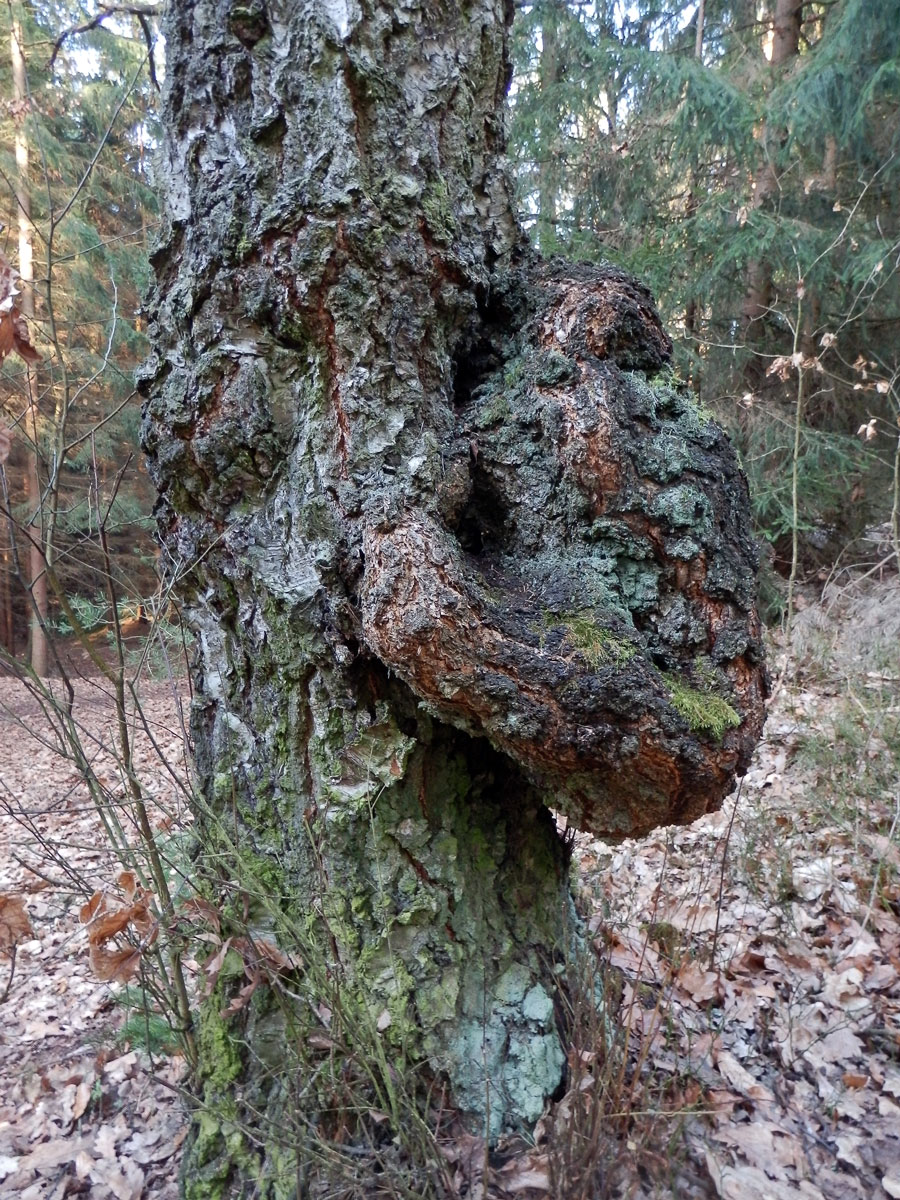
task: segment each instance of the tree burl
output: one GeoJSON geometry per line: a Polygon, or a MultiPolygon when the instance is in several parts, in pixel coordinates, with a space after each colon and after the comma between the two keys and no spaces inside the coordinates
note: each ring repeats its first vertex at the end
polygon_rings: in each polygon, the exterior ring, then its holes
{"type": "Polygon", "coordinates": [[[365,529],[361,640],[443,720],[488,740],[516,763],[572,825],[604,837],[634,836],[714,810],[747,766],[764,718],[765,677],[760,629],[754,606],[757,556],[750,529],[746,483],[724,433],[670,377],[658,380],[672,352],[650,295],[638,282],[613,267],[532,265],[498,287],[486,322],[487,336],[464,351],[458,364],[455,426],[423,505],[390,512],[365,529]]]}

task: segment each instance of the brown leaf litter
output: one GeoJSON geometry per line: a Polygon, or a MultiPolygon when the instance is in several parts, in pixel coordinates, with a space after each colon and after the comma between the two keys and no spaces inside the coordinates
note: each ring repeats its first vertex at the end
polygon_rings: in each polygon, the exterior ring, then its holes
{"type": "MultiPolygon", "coordinates": [[[[669,1081],[664,1128],[681,1157],[678,1171],[666,1166],[667,1146],[643,1145],[637,1116],[623,1125],[620,1169],[603,1195],[839,1200],[900,1198],[900,776],[886,719],[900,710],[898,668],[856,660],[847,646],[859,632],[859,608],[830,611],[825,602],[803,612],[795,682],[777,695],[762,744],[737,798],[695,824],[614,846],[578,837],[581,899],[598,952],[622,980],[619,1013],[629,1013],[632,1059],[643,1076],[669,1081]],[[860,705],[866,713],[857,759],[847,722],[860,705]],[[810,643],[829,638],[828,654],[810,643]]],[[[186,1116],[176,1093],[183,1061],[176,1055],[150,1061],[144,1051],[116,1045],[116,1001],[128,962],[103,958],[126,950],[115,939],[129,929],[134,947],[150,946],[156,918],[150,896],[121,876],[77,773],[42,738],[34,704],[17,683],[0,679],[0,986],[5,983],[11,945],[17,948],[16,972],[0,1024],[0,1194],[35,1200],[81,1193],[97,1197],[174,1197],[186,1116]],[[62,863],[44,870],[42,840],[59,848],[62,863]]],[[[571,1091],[541,1123],[536,1146],[514,1146],[488,1163],[479,1139],[461,1137],[445,1150],[460,1196],[568,1197],[556,1138],[598,1089],[601,1053],[580,1050],[571,1091]]],[[[79,693],[80,719],[96,746],[95,768],[115,783],[108,701],[85,684],[79,693]]],[[[172,691],[161,685],[146,691],[150,719],[177,770],[184,760],[172,691]]],[[[179,805],[171,779],[139,736],[141,764],[163,812],[179,805]]],[[[898,611],[895,591],[866,604],[866,621],[887,620],[898,611]]],[[[258,945],[246,969],[251,992],[261,970],[282,967],[258,945]]],[[[181,916],[216,925],[194,901],[181,916]]]]}

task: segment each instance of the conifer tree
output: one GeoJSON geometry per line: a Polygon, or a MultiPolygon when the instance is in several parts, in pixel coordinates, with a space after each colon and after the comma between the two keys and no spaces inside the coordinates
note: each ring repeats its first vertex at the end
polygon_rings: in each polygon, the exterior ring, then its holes
{"type": "Polygon", "coordinates": [[[888,489],[875,451],[888,452],[884,434],[866,447],[853,438],[861,419],[875,415],[886,432],[892,420],[886,385],[897,369],[900,322],[896,261],[900,232],[900,26],[891,0],[799,4],[796,0],[712,0],[656,6],[646,2],[579,4],[539,0],[520,14],[513,142],[519,155],[521,209],[539,230],[545,190],[536,186],[535,164],[550,160],[556,185],[554,223],[559,249],[591,258],[612,258],[652,281],[669,324],[682,335],[676,347],[678,366],[737,436],[755,487],[759,528],[781,554],[797,520],[814,538],[866,518],[873,510],[857,502],[866,488],[874,501],[888,489]],[[800,513],[790,503],[791,413],[797,395],[797,368],[785,371],[781,360],[798,353],[813,373],[805,393],[800,434],[800,513]],[[550,93],[539,72],[543,12],[553,7],[564,70],[550,93]]]}
{"type": "MultiPolygon", "coordinates": [[[[20,358],[9,356],[3,365],[2,418],[13,430],[13,451],[7,467],[9,521],[3,522],[16,543],[7,545],[3,596],[8,588],[15,615],[7,649],[21,648],[29,544],[35,561],[29,574],[50,585],[52,615],[57,613],[53,591],[95,598],[105,590],[103,555],[97,541],[98,520],[103,520],[120,589],[152,588],[152,549],[146,522],[152,493],[135,455],[139,417],[132,375],[145,350],[137,314],[147,275],[145,240],[155,204],[147,176],[146,146],[153,141],[152,93],[146,37],[137,19],[123,18],[79,32],[86,23],[83,9],[61,0],[11,6],[8,21],[20,29],[18,69],[9,56],[0,68],[0,171],[7,182],[0,219],[9,230],[21,228],[33,250],[33,285],[22,288],[35,313],[29,323],[40,360],[31,373],[34,404],[29,404],[29,377],[20,358]],[[16,145],[29,147],[27,190],[15,155],[16,145]],[[26,500],[24,467],[29,456],[34,465],[31,492],[26,500]]],[[[17,243],[5,241],[5,254],[25,274],[17,243]]],[[[47,665],[38,657],[34,664],[41,673],[47,665]]]]}

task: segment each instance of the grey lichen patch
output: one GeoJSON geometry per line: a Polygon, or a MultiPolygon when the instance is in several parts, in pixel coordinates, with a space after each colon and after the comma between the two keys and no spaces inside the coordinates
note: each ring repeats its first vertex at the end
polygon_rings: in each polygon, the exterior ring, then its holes
{"type": "Polygon", "coordinates": [[[668,483],[680,477],[692,464],[692,453],[687,441],[670,431],[658,433],[655,437],[639,447],[635,454],[635,463],[641,474],[663,483],[668,483]]]}
{"type": "Polygon", "coordinates": [[[509,1061],[504,1072],[504,1085],[523,1121],[529,1125],[539,1118],[554,1080],[560,1079],[565,1057],[557,1035],[551,1032],[540,1034],[526,1034],[510,1038],[509,1061]]]}
{"type": "Polygon", "coordinates": [[[554,1026],[552,1001],[543,988],[536,986],[506,1002],[497,999],[480,1020],[464,1020],[455,1029],[448,1054],[458,1080],[457,1093],[474,1109],[480,1097],[487,1118],[489,1136],[496,1136],[503,1128],[502,1111],[513,1111],[524,1125],[529,1126],[541,1115],[547,1098],[558,1086],[565,1064],[565,1056],[554,1026]],[[483,1104],[484,1096],[489,1096],[489,1104],[483,1104]]]}
{"type": "Polygon", "coordinates": [[[497,1000],[504,1004],[517,1005],[523,1000],[528,990],[532,977],[531,971],[523,964],[516,963],[509,967],[497,981],[495,992],[497,1000]]]}
{"type": "Polygon", "coordinates": [[[669,488],[659,493],[654,499],[652,506],[653,516],[664,519],[673,528],[686,528],[691,530],[695,537],[704,538],[710,530],[712,517],[712,508],[708,499],[699,489],[690,484],[684,483],[669,488]]]}
{"type": "Polygon", "coordinates": [[[578,378],[578,366],[572,359],[554,350],[542,350],[528,347],[506,358],[501,368],[487,377],[476,390],[470,419],[473,427],[487,429],[497,425],[501,421],[509,419],[509,427],[501,432],[508,451],[521,443],[516,436],[516,423],[532,424],[553,418],[554,408],[547,409],[541,394],[542,389],[566,388],[578,378]]]}
{"type": "Polygon", "coordinates": [[[537,355],[532,369],[534,382],[539,387],[550,388],[571,382],[577,375],[577,368],[575,363],[565,355],[554,351],[547,351],[537,355]]]}
{"type": "Polygon", "coordinates": [[[658,605],[660,596],[660,571],[655,565],[627,557],[618,558],[616,565],[617,579],[622,599],[628,611],[635,615],[655,609],[658,605]]]}
{"type": "Polygon", "coordinates": [[[529,989],[524,998],[522,1008],[523,1014],[526,1018],[543,1024],[549,1021],[553,1013],[553,1001],[544,988],[538,984],[529,989]]]}
{"type": "Polygon", "coordinates": [[[661,402],[661,409],[679,421],[684,422],[696,432],[699,427],[707,426],[715,423],[715,415],[701,403],[693,389],[681,379],[671,367],[667,367],[654,379],[654,385],[661,402]]]}
{"type": "Polygon", "coordinates": [[[533,384],[532,353],[522,352],[507,359],[500,370],[493,373],[474,390],[471,423],[474,429],[487,430],[513,420],[523,407],[533,403],[533,384]]]}
{"type": "Polygon", "coordinates": [[[623,520],[606,516],[595,519],[584,534],[594,550],[593,557],[580,565],[580,579],[589,578],[591,565],[605,577],[608,594],[603,600],[602,607],[609,613],[623,618],[630,623],[631,615],[654,609],[659,602],[661,570],[655,561],[652,547],[634,534],[623,520]]]}

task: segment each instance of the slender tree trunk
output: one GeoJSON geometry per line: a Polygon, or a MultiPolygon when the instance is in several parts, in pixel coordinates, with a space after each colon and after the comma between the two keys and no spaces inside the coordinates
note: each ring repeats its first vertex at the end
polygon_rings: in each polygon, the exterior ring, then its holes
{"type": "MultiPolygon", "coordinates": [[[[5,473],[0,475],[4,512],[0,524],[0,540],[2,540],[2,566],[0,576],[0,641],[8,654],[13,655],[15,647],[15,632],[12,605],[11,582],[13,566],[12,525],[6,501],[8,491],[5,473]]],[[[0,423],[0,472],[5,472],[5,467],[11,446],[10,432],[0,423]]]]}
{"type": "Polygon", "coordinates": [[[699,1],[696,13],[695,52],[695,59],[702,59],[702,53],[704,36],[705,14],[705,0],[699,1]]]}
{"type": "MultiPolygon", "coordinates": [[[[47,674],[46,620],[48,613],[48,593],[44,554],[43,523],[43,501],[40,478],[39,420],[36,375],[32,365],[26,362],[26,382],[28,405],[25,427],[32,444],[27,471],[27,499],[31,514],[26,529],[28,540],[29,583],[32,601],[30,625],[30,665],[38,676],[47,674]]],[[[18,219],[19,274],[23,284],[20,311],[27,320],[34,316],[33,282],[34,278],[29,171],[29,151],[25,116],[28,100],[26,69],[20,24],[14,21],[11,36],[11,52],[14,98],[17,107],[15,149],[17,172],[16,196],[18,219]]]]}
{"type": "Polygon", "coordinates": [[[545,6],[541,27],[540,79],[542,96],[541,119],[544,124],[538,171],[538,244],[542,254],[549,256],[554,253],[558,242],[557,224],[558,208],[558,194],[559,114],[556,99],[546,97],[544,93],[553,93],[559,82],[560,71],[558,14],[551,3],[545,6]]]}
{"type": "MultiPolygon", "coordinates": [[[[792,59],[798,55],[802,25],[803,0],[776,0],[771,58],[771,74],[774,82],[781,78],[792,59]]],[[[764,255],[748,264],[747,283],[742,310],[742,320],[747,340],[752,341],[757,338],[760,325],[770,310],[773,299],[771,267],[764,255]]],[[[780,135],[764,124],[759,137],[766,157],[753,185],[752,208],[763,208],[778,194],[778,170],[776,158],[776,144],[780,135]]]]}
{"type": "Polygon", "coordinates": [[[13,566],[12,559],[11,535],[6,517],[0,523],[0,538],[3,544],[2,557],[2,578],[0,578],[0,639],[5,650],[12,656],[15,652],[15,631],[11,584],[13,566]]]}
{"type": "Polygon", "coordinates": [[[194,718],[202,886],[232,944],[201,1017],[199,1108],[185,1167],[188,1194],[309,1194],[310,1140],[364,1139],[368,1109],[390,1108],[413,1067],[477,1129],[491,1133],[532,1124],[565,1075],[558,968],[579,938],[566,854],[548,805],[595,832],[622,837],[714,808],[745,768],[762,723],[764,684],[745,483],[721,431],[701,419],[687,394],[648,383],[672,352],[646,289],[613,269],[544,267],[530,257],[516,224],[503,159],[509,5],[503,0],[407,7],[317,0],[231,8],[221,0],[175,0],[168,14],[165,166],[168,226],[157,252],[144,439],[160,494],[159,528],[198,648],[194,718]],[[261,972],[258,946],[275,942],[296,966],[285,982],[261,972]],[[363,1044],[377,1100],[345,1107],[363,1044]]]}
{"type": "MultiPolygon", "coordinates": [[[[691,342],[696,341],[697,333],[699,305],[696,296],[690,296],[686,305],[684,322],[686,335],[691,342]]],[[[705,15],[705,0],[700,0],[696,13],[696,27],[694,56],[697,61],[702,62],[705,15]]],[[[692,169],[686,207],[686,218],[690,221],[696,214],[699,205],[697,197],[698,182],[696,166],[692,169]]],[[[701,390],[699,369],[693,368],[691,375],[691,383],[695,391],[699,394],[701,390]]]]}

